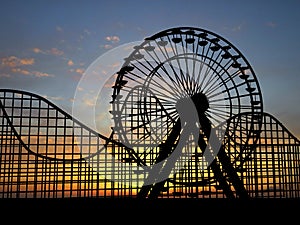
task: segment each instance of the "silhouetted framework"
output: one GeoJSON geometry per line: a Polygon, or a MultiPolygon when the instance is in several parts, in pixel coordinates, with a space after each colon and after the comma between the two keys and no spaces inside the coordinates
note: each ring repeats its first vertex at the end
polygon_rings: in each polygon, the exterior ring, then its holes
{"type": "MultiPolygon", "coordinates": [[[[119,160],[128,163],[132,156],[126,148],[112,139],[107,139],[89,129],[45,99],[36,95],[22,91],[2,90],[0,94],[1,106],[1,131],[0,197],[5,198],[27,198],[31,197],[44,198],[77,197],[136,197],[140,188],[127,187],[110,179],[118,168],[113,166],[113,161],[107,160],[107,154],[113,154],[119,160]],[[81,142],[76,145],[76,138],[81,138],[81,142]],[[90,165],[94,162],[99,168],[90,165]]],[[[238,167],[238,174],[243,182],[250,197],[269,198],[298,198],[300,194],[300,154],[299,141],[277,120],[271,115],[264,113],[261,135],[255,146],[249,146],[255,148],[240,169],[238,167]]],[[[198,173],[194,170],[198,167],[193,167],[196,155],[194,155],[187,168],[182,169],[180,173],[168,179],[159,197],[176,198],[194,197],[201,198],[221,198],[226,197],[216,181],[211,168],[198,173]]],[[[232,148],[243,148],[234,142],[232,148]]],[[[133,180],[133,183],[142,183],[142,179],[133,180]]],[[[130,179],[125,174],[121,179],[130,179]]]]}
{"type": "Polygon", "coordinates": [[[114,123],[111,134],[107,137],[91,129],[46,99],[36,94],[20,90],[0,89],[0,198],[48,198],[91,197],[120,198],[124,197],[143,198],[300,198],[300,142],[274,117],[263,111],[262,97],[257,79],[252,68],[243,55],[230,43],[223,38],[213,33],[202,29],[182,27],[163,31],[148,38],[140,45],[135,47],[118,72],[115,83],[112,89],[111,114],[114,123]]]}
{"type": "Polygon", "coordinates": [[[107,157],[107,153],[114,154],[117,152],[116,159],[129,158],[128,153],[122,149],[125,148],[111,139],[106,138],[99,134],[91,130],[51,103],[47,100],[39,96],[21,91],[2,90],[0,95],[1,103],[1,153],[0,176],[0,185],[1,197],[15,198],[15,197],[44,198],[100,196],[122,196],[133,195],[135,190],[121,186],[107,179],[112,176],[112,171],[116,170],[112,163],[107,157]]]}

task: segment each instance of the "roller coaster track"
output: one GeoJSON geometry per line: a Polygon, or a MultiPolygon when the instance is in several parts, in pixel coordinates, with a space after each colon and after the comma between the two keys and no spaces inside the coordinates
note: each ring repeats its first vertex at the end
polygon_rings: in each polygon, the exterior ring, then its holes
{"type": "MultiPolygon", "coordinates": [[[[118,141],[112,132],[111,137],[107,137],[91,129],[48,100],[36,94],[24,91],[7,89],[0,89],[0,198],[27,198],[32,197],[41,198],[80,197],[136,197],[145,177],[133,176],[142,171],[134,171],[134,168],[147,165],[148,161],[142,158],[142,154],[137,152],[118,141]],[[125,165],[134,165],[137,167],[125,167],[115,166],[115,160],[125,165]],[[129,185],[122,184],[121,180],[129,181],[129,185]]],[[[234,160],[238,151],[245,158],[237,161],[238,174],[251,198],[283,198],[300,197],[300,142],[282,123],[273,116],[264,111],[260,136],[256,143],[243,143],[241,134],[237,134],[230,138],[225,139],[226,153],[234,160]],[[251,153],[246,153],[249,148],[254,149],[251,153]]],[[[197,172],[190,166],[185,170],[186,174],[181,176],[180,172],[168,179],[159,197],[174,198],[192,197],[197,198],[225,198],[224,193],[209,168],[194,176],[197,172]]]]}

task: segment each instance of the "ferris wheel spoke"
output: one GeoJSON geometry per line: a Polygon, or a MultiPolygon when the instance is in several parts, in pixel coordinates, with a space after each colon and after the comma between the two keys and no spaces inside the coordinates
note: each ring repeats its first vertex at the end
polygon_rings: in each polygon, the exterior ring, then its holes
{"type": "Polygon", "coordinates": [[[152,110],[153,114],[150,113],[152,112],[147,110],[148,113],[138,114],[141,115],[146,115],[150,117],[152,114],[153,116],[151,117],[155,117],[155,119],[152,119],[150,120],[146,123],[145,124],[152,122],[157,120],[161,120],[162,118],[166,117],[170,118],[173,123],[176,120],[171,119],[171,115],[176,112],[175,108],[174,110],[170,110],[160,109],[161,110],[153,111],[152,110]],[[165,114],[164,115],[158,114],[156,113],[158,112],[165,112],[165,114]]]}
{"type": "Polygon", "coordinates": [[[225,83],[228,83],[230,80],[231,82],[239,75],[241,75],[241,71],[239,70],[235,70],[235,71],[231,73],[227,73],[227,76],[224,80],[225,83]]]}
{"type": "MultiPolygon", "coordinates": [[[[175,95],[172,95],[172,93],[166,93],[161,90],[157,89],[156,88],[155,92],[152,92],[152,95],[155,96],[156,99],[160,99],[161,101],[168,102],[176,102],[179,97],[175,95]]],[[[144,97],[147,97],[146,93],[144,97]]]]}
{"type": "Polygon", "coordinates": [[[215,78],[215,80],[209,87],[208,85],[206,89],[205,90],[205,91],[208,95],[214,92],[219,88],[230,82],[233,82],[233,78],[232,75],[228,74],[225,70],[222,72],[216,74],[220,74],[215,78]],[[226,79],[222,78],[225,73],[226,73],[227,77],[226,79]]]}
{"type": "MultiPolygon", "coordinates": [[[[178,49],[176,44],[174,45],[173,46],[172,41],[169,36],[167,37],[169,42],[172,49],[175,54],[175,55],[179,55],[178,49]]],[[[178,58],[176,57],[175,56],[175,60],[177,64],[177,67],[179,70],[181,74],[182,69],[181,67],[181,63],[180,63],[178,58]]],[[[184,80],[184,78],[180,73],[181,77],[181,80],[184,80]]]]}
{"type": "MultiPolygon", "coordinates": [[[[211,87],[212,86],[219,81],[221,84],[222,80],[220,77],[221,76],[217,76],[212,74],[210,75],[212,78],[211,80],[210,78],[204,86],[203,84],[204,88],[200,90],[203,90],[201,91],[207,94],[208,96],[210,92],[209,91],[209,90],[211,87]]],[[[221,87],[223,86],[218,86],[221,87]]],[[[223,84],[224,86],[224,83],[223,84]]]]}
{"type": "MultiPolygon", "coordinates": [[[[215,79],[215,81],[216,83],[219,79],[221,83],[227,83],[225,82],[224,82],[222,76],[226,73],[227,73],[224,67],[225,66],[221,66],[219,63],[217,66],[218,67],[214,69],[213,72],[213,73],[215,76],[210,77],[215,79]],[[217,68],[221,68],[220,69],[218,72],[217,68]]],[[[207,86],[206,89],[207,89],[206,92],[210,92],[210,89],[214,88],[213,87],[214,82],[210,85],[212,86],[207,86]]]]}
{"type": "Polygon", "coordinates": [[[219,71],[219,72],[214,71],[215,76],[212,76],[212,78],[210,82],[210,85],[206,85],[206,88],[204,89],[205,93],[209,94],[208,95],[212,92],[213,92],[217,89],[225,85],[228,81],[225,81],[227,80],[223,78],[223,75],[227,72],[223,71],[219,71]]]}
{"type": "Polygon", "coordinates": [[[163,64],[162,63],[161,68],[164,73],[164,74],[159,74],[156,70],[155,74],[157,78],[161,79],[164,83],[164,84],[168,86],[172,89],[174,89],[174,88],[178,91],[183,91],[182,85],[183,83],[183,81],[179,79],[178,72],[177,72],[171,62],[167,64],[163,64]],[[174,86],[170,86],[170,83],[165,80],[166,79],[172,80],[171,81],[174,86]],[[165,67],[168,65],[169,65],[172,71],[167,71],[169,70],[165,67]],[[168,76],[163,76],[165,73],[168,76]],[[174,76],[176,80],[171,76],[174,75],[174,76]],[[171,72],[172,74],[172,75],[170,74],[171,72]]]}
{"type": "Polygon", "coordinates": [[[209,110],[208,113],[211,117],[211,118],[216,117],[223,119],[223,121],[227,120],[229,114],[225,111],[211,110],[209,110]]]}
{"type": "Polygon", "coordinates": [[[130,73],[124,75],[124,77],[125,77],[130,80],[134,82],[139,82],[137,83],[142,84],[142,82],[138,80],[143,80],[143,77],[135,73],[131,72],[128,72],[130,73]],[[136,79],[137,78],[139,79],[136,79]]]}
{"type": "MultiPolygon", "coordinates": [[[[151,81],[150,85],[145,85],[145,88],[151,88],[156,91],[158,90],[167,92],[173,96],[176,92],[173,91],[178,91],[170,85],[165,79],[162,79],[160,74],[156,75],[155,77],[151,79],[151,81]]],[[[146,82],[149,83],[149,82],[150,81],[146,82]]]]}
{"type": "Polygon", "coordinates": [[[141,62],[138,60],[135,61],[136,63],[131,62],[132,66],[137,70],[138,70],[139,74],[140,73],[142,74],[137,75],[137,72],[133,73],[134,72],[130,72],[128,73],[132,73],[134,74],[138,77],[140,78],[144,78],[143,74],[144,75],[146,75],[150,73],[154,69],[153,65],[150,64],[150,62],[146,62],[146,64],[142,62],[141,62]],[[147,71],[144,71],[145,70],[147,71]]]}
{"type": "MultiPolygon", "coordinates": [[[[245,93],[248,89],[248,83],[249,82],[245,81],[243,82],[242,82],[238,84],[232,85],[231,87],[227,87],[226,92],[231,92],[229,91],[235,90],[235,94],[236,92],[238,96],[239,90],[238,92],[238,88],[242,86],[247,85],[244,90],[245,93]]],[[[210,95],[211,98],[224,93],[226,91],[220,91],[222,92],[218,92],[213,95],[210,95]]],[[[249,90],[248,93],[249,94],[239,95],[240,97],[243,96],[250,96],[251,94],[251,93],[249,90]]]]}
{"type": "MultiPolygon", "coordinates": [[[[171,80],[172,84],[174,84],[174,89],[175,87],[176,91],[180,93],[184,91],[183,87],[182,86],[182,82],[179,78],[179,76],[178,76],[176,71],[173,65],[171,64],[173,63],[169,63],[170,68],[171,66],[172,71],[169,71],[174,75],[175,79],[174,81],[174,79],[171,74],[170,74],[166,68],[166,65],[162,65],[162,70],[166,73],[167,77],[167,78],[171,80]]],[[[169,83],[165,81],[168,85],[170,85],[169,83]]]]}
{"type": "Polygon", "coordinates": [[[196,81],[198,80],[196,77],[196,66],[197,58],[197,54],[194,54],[198,52],[199,45],[197,43],[196,46],[196,50],[195,47],[195,42],[198,43],[199,43],[200,39],[200,37],[197,37],[197,39],[193,44],[193,49],[192,53],[193,51],[192,69],[193,67],[192,72],[192,76],[191,80],[195,82],[190,84],[192,85],[190,86],[194,85],[194,90],[193,94],[197,93],[195,91],[197,88],[196,89],[197,83],[196,81]]]}
{"type": "Polygon", "coordinates": [[[202,90],[203,89],[203,85],[208,81],[206,80],[209,75],[210,71],[211,73],[211,68],[208,66],[207,65],[203,74],[203,77],[200,83],[199,84],[199,89],[202,90]]]}
{"type": "MultiPolygon", "coordinates": [[[[206,92],[207,96],[212,97],[215,92],[218,91],[218,90],[223,88],[223,90],[227,88],[227,85],[223,85],[227,83],[223,83],[222,81],[218,82],[215,82],[214,86],[209,88],[205,90],[205,94],[206,92]]],[[[221,93],[223,92],[219,92],[217,93],[221,93]]]]}
{"type": "Polygon", "coordinates": [[[208,65],[210,66],[208,67],[212,68],[213,71],[217,71],[217,68],[221,66],[223,60],[222,56],[221,58],[220,56],[222,52],[223,51],[219,51],[218,55],[215,57],[213,57],[213,55],[209,58],[211,58],[210,63],[213,63],[208,65]]]}

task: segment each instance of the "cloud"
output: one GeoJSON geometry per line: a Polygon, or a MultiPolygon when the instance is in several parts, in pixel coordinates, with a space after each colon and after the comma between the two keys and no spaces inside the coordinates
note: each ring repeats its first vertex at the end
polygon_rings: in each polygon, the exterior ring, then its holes
{"type": "MultiPolygon", "coordinates": [[[[112,88],[113,86],[114,84],[115,86],[115,80],[111,80],[111,79],[105,83],[104,87],[107,88],[112,88]]],[[[116,76],[115,75],[115,77],[116,77],[116,76]]]]}
{"type": "Polygon", "coordinates": [[[110,65],[108,66],[111,68],[119,68],[120,66],[120,62],[115,62],[110,65]]]}
{"type": "Polygon", "coordinates": [[[113,43],[118,43],[120,40],[121,39],[117,36],[107,36],[105,39],[110,42],[113,43]]]}
{"type": "MultiPolygon", "coordinates": [[[[33,58],[21,58],[14,56],[10,56],[8,57],[1,58],[1,62],[0,67],[3,71],[1,74],[1,77],[11,77],[10,73],[12,73],[29,76],[40,77],[52,77],[55,75],[33,70],[30,70],[28,66],[31,66],[35,64],[35,59],[33,58]]],[[[37,48],[35,51],[39,51],[37,48]]]]}
{"type": "Polygon", "coordinates": [[[36,71],[32,71],[32,74],[37,77],[54,77],[54,75],[52,74],[47,73],[43,72],[36,71]]]}
{"type": "Polygon", "coordinates": [[[103,46],[105,49],[110,49],[114,46],[107,44],[103,46]]]}
{"type": "Polygon", "coordinates": [[[95,101],[92,99],[84,99],[84,104],[90,107],[96,106],[95,105],[95,101]]]}
{"type": "Polygon", "coordinates": [[[18,74],[31,76],[40,77],[54,77],[54,75],[52,74],[47,73],[38,71],[31,71],[19,68],[13,68],[10,70],[14,73],[17,73],[18,74]]]}
{"type": "Polygon", "coordinates": [[[36,47],[32,49],[34,53],[44,53],[42,50],[36,47]]]}
{"type": "Polygon", "coordinates": [[[8,56],[10,57],[5,57],[1,59],[1,66],[4,67],[8,67],[13,68],[25,65],[33,65],[35,62],[34,58],[19,58],[15,56],[8,56]]]}
{"type": "Polygon", "coordinates": [[[12,70],[12,72],[21,74],[26,75],[32,75],[30,74],[32,73],[27,70],[22,69],[18,68],[12,68],[11,72],[12,70]]]}
{"type": "Polygon", "coordinates": [[[50,54],[60,56],[64,54],[64,52],[56,48],[53,48],[48,51],[50,54]]]}
{"type": "Polygon", "coordinates": [[[34,58],[22,58],[24,59],[20,59],[21,66],[22,65],[33,65],[35,61],[34,58]]]}
{"type": "Polygon", "coordinates": [[[76,69],[71,69],[68,71],[72,72],[79,73],[77,74],[83,75],[85,71],[83,68],[78,68],[76,69]]]}
{"type": "Polygon", "coordinates": [[[2,58],[1,61],[1,66],[8,67],[17,67],[19,65],[19,61],[20,61],[17,57],[13,56],[9,56],[11,57],[2,58]]]}
{"type": "Polygon", "coordinates": [[[74,64],[75,63],[71,60],[68,60],[67,65],[69,66],[73,66],[74,64]]]}
{"type": "Polygon", "coordinates": [[[119,42],[120,40],[121,39],[117,36],[108,36],[104,38],[106,39],[105,40],[109,42],[110,43],[106,44],[99,45],[100,48],[109,49],[113,48],[113,45],[119,42]]]}
{"type": "Polygon", "coordinates": [[[81,74],[82,75],[83,74],[85,70],[82,68],[78,68],[74,71],[77,73],[81,74]]]}
{"type": "Polygon", "coordinates": [[[38,53],[47,55],[51,55],[60,56],[64,54],[64,52],[63,51],[56,48],[52,48],[47,50],[41,50],[40,48],[34,47],[32,50],[33,52],[38,54],[38,53]]]}

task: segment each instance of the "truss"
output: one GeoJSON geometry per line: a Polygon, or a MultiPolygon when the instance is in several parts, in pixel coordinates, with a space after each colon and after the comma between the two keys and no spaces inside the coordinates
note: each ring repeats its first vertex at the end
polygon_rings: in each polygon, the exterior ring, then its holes
{"type": "MultiPolygon", "coordinates": [[[[135,171],[145,162],[129,148],[119,142],[114,136],[106,137],[90,129],[46,99],[35,94],[17,90],[1,89],[0,95],[0,198],[53,198],[76,197],[102,197],[106,198],[123,197],[136,197],[140,190],[146,177],[141,171],[135,171]]],[[[226,153],[230,158],[234,159],[233,149],[243,152],[249,148],[253,149],[252,153],[241,163],[236,167],[236,171],[250,197],[257,198],[300,198],[300,167],[299,140],[288,131],[278,120],[268,113],[263,113],[263,121],[259,139],[256,144],[244,143],[230,139],[225,139],[226,153]]],[[[209,167],[200,173],[192,166],[197,162],[192,160],[180,172],[168,178],[158,198],[225,198],[224,190],[220,186],[209,167]]],[[[236,197],[236,193],[229,178],[223,174],[236,197]]],[[[159,147],[155,147],[153,151],[159,151],[159,147]]],[[[151,154],[146,157],[151,159],[151,154]]]]}

